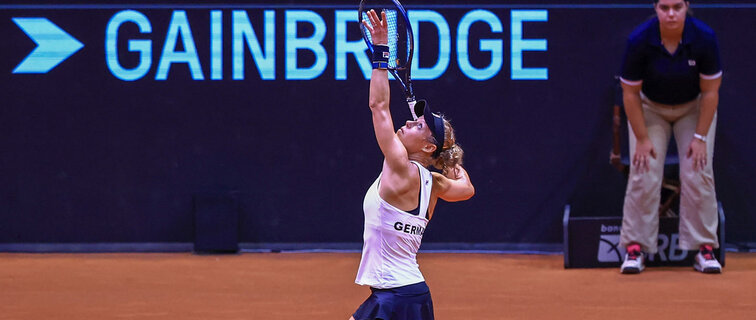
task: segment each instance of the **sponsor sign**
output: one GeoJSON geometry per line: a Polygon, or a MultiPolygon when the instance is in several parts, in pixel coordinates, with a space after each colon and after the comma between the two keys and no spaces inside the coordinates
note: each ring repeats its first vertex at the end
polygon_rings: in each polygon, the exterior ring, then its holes
{"type": "MultiPolygon", "coordinates": [[[[570,209],[568,205],[565,210],[564,222],[564,254],[565,268],[619,267],[624,259],[625,248],[620,245],[621,216],[609,217],[570,217],[570,209]]],[[[697,252],[684,250],[679,247],[678,217],[661,217],[659,223],[658,250],[656,254],[647,256],[646,266],[692,266],[694,257],[697,252]]],[[[718,236],[721,248],[724,243],[724,215],[720,205],[718,236]]],[[[714,250],[720,262],[724,265],[724,250],[714,250]]]]}

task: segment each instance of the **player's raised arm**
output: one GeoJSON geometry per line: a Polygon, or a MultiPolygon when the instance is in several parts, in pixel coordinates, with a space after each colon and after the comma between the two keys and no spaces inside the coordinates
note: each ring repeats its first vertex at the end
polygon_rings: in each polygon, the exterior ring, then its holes
{"type": "Polygon", "coordinates": [[[362,22],[370,33],[374,48],[373,70],[370,83],[369,104],[371,111],[376,138],[380,148],[386,159],[386,163],[392,170],[402,172],[407,171],[409,162],[406,150],[396,136],[390,111],[390,94],[387,67],[387,55],[384,60],[383,52],[388,52],[387,41],[387,35],[388,31],[385,12],[381,12],[381,19],[374,10],[369,10],[367,14],[369,21],[362,22]]]}

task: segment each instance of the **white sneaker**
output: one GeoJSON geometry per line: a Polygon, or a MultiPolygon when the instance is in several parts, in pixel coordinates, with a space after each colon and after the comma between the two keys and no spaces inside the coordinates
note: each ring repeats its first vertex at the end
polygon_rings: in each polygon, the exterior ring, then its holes
{"type": "Polygon", "coordinates": [[[694,268],[698,271],[704,273],[721,273],[722,269],[721,264],[717,261],[715,257],[711,246],[703,245],[695,257],[694,268]]]}
{"type": "Polygon", "coordinates": [[[633,252],[629,252],[625,254],[625,258],[623,262],[621,268],[621,273],[626,274],[637,274],[644,270],[643,253],[636,251],[633,252]]]}

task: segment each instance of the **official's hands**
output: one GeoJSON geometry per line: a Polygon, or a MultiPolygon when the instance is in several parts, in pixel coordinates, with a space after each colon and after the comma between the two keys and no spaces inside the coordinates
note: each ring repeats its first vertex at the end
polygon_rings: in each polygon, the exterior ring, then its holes
{"type": "Polygon", "coordinates": [[[649,170],[648,163],[649,165],[649,156],[656,159],[657,155],[655,150],[653,144],[649,138],[644,138],[646,139],[636,141],[636,148],[632,162],[633,166],[635,166],[639,173],[643,173],[649,170]]]}
{"type": "Polygon", "coordinates": [[[369,21],[363,20],[362,22],[369,31],[370,32],[373,45],[387,45],[387,40],[388,28],[386,22],[386,13],[382,11],[381,14],[381,18],[379,18],[377,13],[373,10],[366,12],[368,17],[369,21]]]}
{"type": "Polygon", "coordinates": [[[687,152],[686,156],[693,159],[693,169],[697,171],[703,169],[707,164],[707,153],[706,142],[694,138],[691,142],[687,152]]]}

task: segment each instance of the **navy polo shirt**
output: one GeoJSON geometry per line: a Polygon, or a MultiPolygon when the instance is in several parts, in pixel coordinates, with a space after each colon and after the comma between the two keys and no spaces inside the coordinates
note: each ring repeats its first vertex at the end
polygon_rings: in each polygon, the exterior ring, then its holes
{"type": "Polygon", "coordinates": [[[628,40],[621,71],[621,78],[623,82],[630,84],[642,81],[642,92],[652,101],[664,104],[673,105],[685,103],[695,99],[700,93],[700,77],[711,79],[715,79],[720,76],[722,71],[717,40],[714,31],[701,21],[688,15],[686,19],[681,41],[675,53],[670,54],[661,43],[659,20],[655,17],[645,22],[632,32],[628,40]]]}

